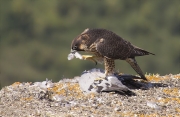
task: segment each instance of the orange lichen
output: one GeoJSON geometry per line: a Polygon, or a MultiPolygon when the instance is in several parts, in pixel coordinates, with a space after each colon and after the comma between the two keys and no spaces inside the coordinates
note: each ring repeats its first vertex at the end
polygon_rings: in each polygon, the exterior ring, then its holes
{"type": "Polygon", "coordinates": [[[134,116],[135,114],[131,112],[124,112],[126,113],[121,113],[121,116],[129,116],[127,117],[131,116],[134,116]]]}
{"type": "Polygon", "coordinates": [[[54,87],[50,88],[47,89],[50,91],[51,91],[56,94],[62,95],[66,95],[66,92],[64,88],[63,89],[63,84],[60,84],[56,85],[54,87]]]}
{"type": "Polygon", "coordinates": [[[68,90],[69,90],[73,92],[78,92],[79,88],[80,88],[79,85],[80,84],[74,83],[75,84],[69,83],[67,83],[68,90]]]}
{"type": "Polygon", "coordinates": [[[163,92],[166,94],[173,96],[179,96],[179,89],[177,88],[170,88],[172,89],[167,88],[162,90],[164,91],[163,92]]]}
{"type": "Polygon", "coordinates": [[[93,98],[97,95],[95,93],[91,93],[87,95],[87,97],[92,98],[93,98]]]}
{"type": "MultiPolygon", "coordinates": [[[[163,77],[158,74],[148,74],[150,75],[145,75],[148,80],[151,81],[159,82],[159,81],[168,79],[172,78],[172,77],[169,77],[172,75],[168,75],[164,76],[163,77]]],[[[178,75],[173,75],[173,77],[174,78],[180,79],[180,74],[176,74],[178,75]]]]}
{"type": "Polygon", "coordinates": [[[130,112],[125,112],[127,113],[121,113],[121,116],[132,117],[136,116],[137,117],[157,117],[159,115],[155,113],[149,114],[138,114],[130,112]]]}
{"type": "MultiPolygon", "coordinates": [[[[180,114],[176,113],[178,114],[174,115],[169,114],[165,116],[160,116],[160,115],[156,113],[146,114],[137,114],[130,112],[123,113],[119,112],[115,112],[119,114],[118,115],[120,114],[121,116],[132,117],[136,116],[137,117],[179,117],[180,115],[180,114]]],[[[116,115],[117,115],[117,114],[116,113],[116,115]]]]}
{"type": "Polygon", "coordinates": [[[146,75],[146,77],[149,81],[153,81],[158,82],[162,80],[157,73],[156,75],[152,74],[154,75],[146,75]]]}
{"type": "Polygon", "coordinates": [[[33,99],[33,96],[29,96],[31,97],[24,97],[19,100],[28,101],[29,101],[33,99]]]}
{"type": "Polygon", "coordinates": [[[17,86],[21,84],[20,82],[15,82],[11,85],[13,86],[17,86]]]}
{"type": "Polygon", "coordinates": [[[177,101],[175,102],[180,103],[180,98],[161,98],[163,99],[159,99],[158,101],[164,103],[169,103],[171,101],[177,101]]]}
{"type": "Polygon", "coordinates": [[[48,88],[49,91],[51,91],[56,94],[65,96],[69,96],[78,98],[81,94],[82,92],[81,91],[78,83],[58,83],[56,84],[55,85],[55,86],[51,88],[48,88]]]}
{"type": "Polygon", "coordinates": [[[146,115],[148,114],[135,114],[139,117],[157,117],[159,115],[155,113],[150,114],[146,115]]]}
{"type": "Polygon", "coordinates": [[[180,109],[178,108],[176,108],[176,110],[179,114],[180,113],[180,109]]]}
{"type": "Polygon", "coordinates": [[[179,78],[180,80],[180,74],[176,74],[178,75],[174,75],[174,78],[179,78]]]}

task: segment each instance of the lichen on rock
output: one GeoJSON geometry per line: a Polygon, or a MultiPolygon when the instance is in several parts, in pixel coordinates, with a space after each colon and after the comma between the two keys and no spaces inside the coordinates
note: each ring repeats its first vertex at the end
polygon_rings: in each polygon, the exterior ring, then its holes
{"type": "Polygon", "coordinates": [[[108,82],[99,81],[95,82],[92,78],[92,81],[88,80],[89,84],[85,82],[88,77],[87,76],[95,78],[97,77],[103,76],[103,71],[98,69],[90,70],[84,72],[79,76],[72,79],[63,79],[58,82],[53,82],[47,79],[45,81],[32,83],[30,82],[24,83],[16,82],[9,86],[3,87],[0,91],[0,116],[6,117],[29,116],[48,116],[52,117],[57,116],[72,116],[76,117],[89,116],[94,116],[98,117],[107,116],[158,116],[180,116],[180,78],[180,74],[173,75],[171,74],[163,76],[157,75],[145,75],[150,82],[143,82],[129,75],[117,75],[104,79],[108,82]],[[103,87],[100,91],[96,92],[92,92],[86,93],[89,85],[102,85],[103,87]],[[124,89],[132,92],[137,95],[129,95],[124,89]],[[81,83],[86,83],[85,91],[82,88],[81,83]],[[113,89],[109,93],[109,88],[113,89]],[[99,75],[95,74],[98,73],[99,75]],[[109,83],[109,85],[106,84],[109,83]]]}

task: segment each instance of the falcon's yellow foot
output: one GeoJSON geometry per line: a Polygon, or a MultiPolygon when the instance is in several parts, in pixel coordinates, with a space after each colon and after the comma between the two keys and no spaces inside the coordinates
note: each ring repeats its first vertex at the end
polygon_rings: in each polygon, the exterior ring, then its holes
{"type": "Polygon", "coordinates": [[[94,62],[95,62],[96,66],[97,65],[97,61],[95,60],[95,56],[91,55],[82,55],[82,59],[85,60],[90,60],[94,62]]]}
{"type": "Polygon", "coordinates": [[[94,79],[96,80],[94,81],[104,80],[106,78],[104,77],[99,77],[94,79]]]}
{"type": "Polygon", "coordinates": [[[141,79],[141,82],[146,83],[148,83],[148,80],[141,79]]]}

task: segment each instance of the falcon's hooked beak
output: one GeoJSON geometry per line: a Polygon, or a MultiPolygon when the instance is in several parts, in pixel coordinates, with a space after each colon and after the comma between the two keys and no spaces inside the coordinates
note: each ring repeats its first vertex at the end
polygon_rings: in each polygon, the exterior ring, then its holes
{"type": "Polygon", "coordinates": [[[76,50],[74,50],[72,48],[70,52],[73,54],[74,54],[78,51],[76,50]]]}

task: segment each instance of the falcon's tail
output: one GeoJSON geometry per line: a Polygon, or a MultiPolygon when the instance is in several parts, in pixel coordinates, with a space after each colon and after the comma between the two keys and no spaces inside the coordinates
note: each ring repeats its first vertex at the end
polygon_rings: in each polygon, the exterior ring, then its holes
{"type": "Polygon", "coordinates": [[[130,57],[141,56],[152,54],[150,55],[156,55],[152,53],[137,47],[135,47],[133,51],[134,52],[132,52],[130,57]]]}
{"type": "Polygon", "coordinates": [[[126,60],[131,66],[140,76],[141,78],[147,81],[147,80],[139,66],[136,61],[135,58],[127,58],[126,60]]]}

